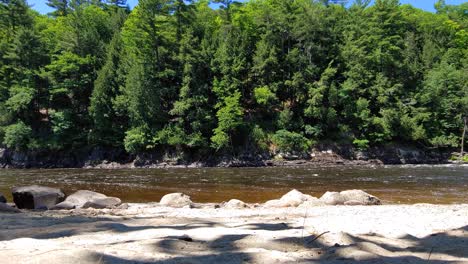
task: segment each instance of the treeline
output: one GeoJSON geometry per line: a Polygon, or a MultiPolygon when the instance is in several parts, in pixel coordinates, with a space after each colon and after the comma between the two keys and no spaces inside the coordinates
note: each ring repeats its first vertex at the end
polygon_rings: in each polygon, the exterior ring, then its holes
{"type": "Polygon", "coordinates": [[[468,3],[455,6],[438,1],[435,14],[390,0],[376,0],[372,6],[365,0],[357,0],[348,8],[325,0],[254,0],[244,3],[228,0],[214,1],[220,4],[220,9],[211,9],[209,1],[157,0],[140,0],[138,5],[130,12],[124,0],[48,0],[54,13],[41,15],[31,9],[24,0],[0,0],[0,140],[7,148],[26,149],[72,149],[87,146],[123,147],[130,153],[167,148],[205,152],[221,151],[233,153],[240,150],[265,151],[305,151],[318,142],[328,141],[354,145],[360,149],[392,142],[410,143],[428,147],[459,147],[463,128],[463,116],[468,116],[468,3]]]}

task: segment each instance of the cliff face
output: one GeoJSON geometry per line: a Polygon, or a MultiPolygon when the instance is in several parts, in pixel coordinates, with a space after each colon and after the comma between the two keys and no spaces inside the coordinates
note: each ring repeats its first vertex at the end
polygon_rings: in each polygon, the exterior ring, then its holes
{"type": "Polygon", "coordinates": [[[127,153],[122,149],[101,147],[63,151],[40,150],[36,151],[17,151],[9,149],[0,149],[0,166],[4,168],[122,168],[145,167],[174,167],[179,166],[202,167],[250,167],[273,166],[320,165],[341,165],[410,164],[441,164],[448,163],[452,152],[450,149],[426,149],[396,144],[371,148],[366,151],[359,151],[349,145],[327,144],[320,144],[308,153],[260,153],[246,152],[235,155],[211,153],[203,154],[172,150],[163,150],[131,155],[127,153]]]}

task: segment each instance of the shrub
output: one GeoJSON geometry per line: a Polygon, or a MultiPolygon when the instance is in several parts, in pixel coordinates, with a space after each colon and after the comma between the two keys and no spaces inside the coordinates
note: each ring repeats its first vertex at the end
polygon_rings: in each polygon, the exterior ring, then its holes
{"type": "Polygon", "coordinates": [[[18,122],[18,123],[10,125],[11,126],[6,127],[5,132],[4,140],[3,142],[6,146],[10,148],[14,148],[18,150],[27,148],[28,145],[31,140],[32,134],[32,129],[21,121],[18,122]]]}
{"type": "Polygon", "coordinates": [[[132,153],[136,153],[141,150],[142,150],[147,147],[148,141],[147,136],[143,128],[139,127],[136,127],[126,132],[126,135],[124,141],[124,146],[127,152],[132,153]]]}
{"type": "Polygon", "coordinates": [[[354,145],[358,150],[363,151],[367,150],[369,147],[369,140],[363,139],[355,139],[353,142],[354,145]]]}
{"type": "Polygon", "coordinates": [[[279,130],[273,135],[272,140],[277,147],[278,151],[289,152],[297,151],[299,152],[303,152],[307,151],[311,144],[309,140],[300,134],[298,133],[292,132],[285,130],[279,130]]]}

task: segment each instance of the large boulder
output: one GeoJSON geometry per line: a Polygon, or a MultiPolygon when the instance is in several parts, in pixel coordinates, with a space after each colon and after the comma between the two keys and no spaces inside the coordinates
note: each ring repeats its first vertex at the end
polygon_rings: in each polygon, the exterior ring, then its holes
{"type": "Polygon", "coordinates": [[[108,197],[103,194],[91,191],[85,190],[79,190],[66,198],[63,202],[56,205],[51,209],[62,210],[68,210],[77,208],[95,208],[99,209],[108,208],[114,207],[120,205],[121,203],[120,199],[113,197],[108,197]],[[88,205],[85,207],[86,203],[88,205]]]}
{"type": "Polygon", "coordinates": [[[65,199],[65,194],[59,189],[41,186],[33,185],[34,186],[14,187],[12,190],[13,200],[16,205],[19,209],[49,209],[53,207],[57,204],[61,202],[65,199]]]}
{"type": "Polygon", "coordinates": [[[163,205],[171,207],[180,208],[187,206],[192,206],[193,204],[189,196],[182,193],[171,193],[173,194],[168,194],[162,197],[161,201],[160,199],[160,204],[163,205]]]}
{"type": "Polygon", "coordinates": [[[20,210],[9,205],[5,203],[0,203],[0,213],[17,213],[21,212],[20,210]]]}
{"type": "Polygon", "coordinates": [[[339,193],[337,192],[327,192],[319,199],[329,205],[380,205],[381,201],[376,197],[365,192],[361,190],[346,190],[348,191],[343,191],[339,193]]]}
{"type": "Polygon", "coordinates": [[[313,199],[303,202],[302,204],[297,207],[300,208],[308,208],[312,207],[325,206],[326,204],[326,203],[317,198],[313,197],[313,199]]]}
{"type": "Polygon", "coordinates": [[[344,198],[349,205],[352,205],[351,202],[355,203],[353,204],[361,203],[364,205],[380,205],[381,203],[380,199],[361,190],[348,190],[346,191],[339,192],[344,198]]]}
{"type": "Polygon", "coordinates": [[[309,195],[304,194],[299,191],[294,189],[281,197],[279,200],[272,200],[268,201],[265,203],[265,207],[296,207],[307,201],[312,201],[318,198],[316,198],[309,195]]]}
{"type": "Polygon", "coordinates": [[[107,198],[98,199],[94,199],[85,203],[83,206],[83,208],[106,209],[107,208],[114,208],[120,205],[121,204],[121,200],[119,198],[113,197],[105,197],[107,198]]]}
{"type": "Polygon", "coordinates": [[[4,197],[2,193],[0,193],[0,203],[6,203],[7,201],[5,197],[4,197]]]}
{"type": "Polygon", "coordinates": [[[345,202],[345,200],[343,196],[341,196],[341,194],[337,192],[326,192],[326,193],[322,195],[323,196],[319,199],[328,205],[343,205],[345,202]]]}

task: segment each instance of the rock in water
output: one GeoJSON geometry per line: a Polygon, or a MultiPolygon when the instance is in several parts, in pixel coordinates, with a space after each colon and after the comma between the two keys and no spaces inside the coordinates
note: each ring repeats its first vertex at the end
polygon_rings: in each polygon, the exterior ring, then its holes
{"type": "Polygon", "coordinates": [[[170,207],[181,208],[186,206],[190,206],[193,204],[189,196],[182,193],[171,193],[173,194],[168,194],[163,197],[162,198],[160,202],[161,205],[169,206],[170,207]]]}
{"type": "Polygon", "coordinates": [[[16,208],[13,207],[5,203],[0,203],[0,212],[7,213],[17,213],[22,212],[16,208]]]}
{"type": "Polygon", "coordinates": [[[241,209],[249,207],[247,205],[247,204],[242,201],[235,199],[231,199],[231,200],[223,205],[224,208],[231,209],[241,209]]]}
{"type": "Polygon", "coordinates": [[[112,208],[117,206],[121,204],[121,199],[113,197],[109,197],[103,194],[91,191],[85,190],[79,190],[66,198],[63,202],[56,205],[51,209],[60,210],[68,210],[78,208],[93,208],[97,209],[112,208]]]}
{"type": "Polygon", "coordinates": [[[313,201],[317,199],[317,198],[302,193],[297,190],[294,189],[281,197],[279,200],[272,200],[265,203],[266,208],[267,207],[296,207],[307,201],[313,201]]]}
{"type": "Polygon", "coordinates": [[[118,206],[121,204],[121,200],[119,198],[113,197],[105,197],[107,198],[95,199],[94,199],[85,203],[83,206],[83,208],[89,208],[100,209],[113,208],[118,206]]]}
{"type": "Polygon", "coordinates": [[[376,197],[369,194],[361,190],[346,190],[348,191],[343,191],[339,193],[337,192],[327,192],[319,199],[329,205],[380,205],[381,201],[376,197]]]}
{"type": "Polygon", "coordinates": [[[14,187],[12,190],[13,198],[14,202],[19,209],[48,209],[54,207],[58,203],[62,202],[65,198],[65,194],[59,189],[41,186],[34,185],[32,186],[18,187],[14,187]]]}
{"type": "Polygon", "coordinates": [[[2,193],[0,193],[0,203],[6,203],[7,201],[5,197],[4,197],[2,193]]]}

